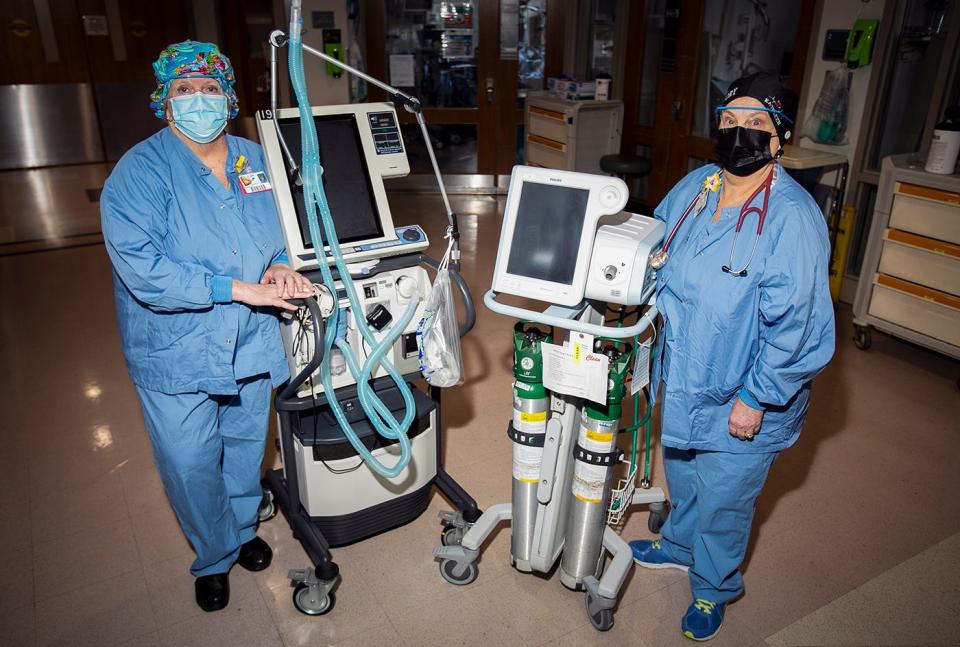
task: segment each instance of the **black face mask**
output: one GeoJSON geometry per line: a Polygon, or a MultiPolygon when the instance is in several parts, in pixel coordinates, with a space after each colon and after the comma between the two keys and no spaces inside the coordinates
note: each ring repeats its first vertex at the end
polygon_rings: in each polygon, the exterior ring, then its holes
{"type": "Polygon", "coordinates": [[[764,131],[737,126],[732,128],[723,128],[719,129],[715,151],[725,171],[737,176],[747,176],[759,170],[775,158],[770,152],[771,133],[764,131]]]}

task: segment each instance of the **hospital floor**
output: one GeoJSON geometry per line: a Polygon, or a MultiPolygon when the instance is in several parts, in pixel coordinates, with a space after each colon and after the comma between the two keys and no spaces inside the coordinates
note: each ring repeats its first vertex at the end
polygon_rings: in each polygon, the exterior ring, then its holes
{"type": "MultiPolygon", "coordinates": [[[[98,234],[96,193],[108,168],[95,166],[0,174],[0,547],[4,565],[0,580],[0,644],[4,647],[141,645],[254,647],[316,645],[568,645],[655,646],[688,644],[677,628],[690,596],[684,574],[635,568],[624,586],[612,631],[601,634],[587,623],[581,595],[563,589],[555,572],[542,578],[513,571],[508,564],[509,531],[503,528],[484,549],[478,581],[464,588],[443,582],[430,553],[440,538],[437,512],[450,506],[436,494],[424,516],[401,528],[334,552],[343,575],[334,611],[314,619],[294,611],[286,571],[309,563],[281,516],[262,525],[259,532],[275,549],[274,565],[260,574],[233,569],[231,603],[225,611],[205,615],[194,604],[190,550],[167,503],[153,464],[137,401],[121,358],[113,309],[109,262],[98,234]]],[[[956,645],[960,643],[960,401],[958,363],[879,333],[867,353],[852,346],[850,308],[839,306],[837,357],[816,382],[808,424],[798,444],[781,456],[760,499],[752,542],[745,566],[746,597],[728,608],[725,625],[713,645],[956,645]]],[[[485,506],[510,500],[510,445],[503,428],[510,413],[511,322],[478,306],[478,326],[464,342],[466,384],[445,395],[445,459],[448,470],[485,506]]],[[[478,301],[490,282],[503,202],[486,197],[454,199],[463,230],[464,272],[478,301]]],[[[390,195],[396,223],[420,222],[432,237],[436,256],[441,253],[443,214],[436,196],[390,195]]],[[[645,512],[636,511],[622,530],[625,538],[648,537],[645,512]]],[[[660,486],[664,478],[657,462],[653,480],[660,486]]]]}

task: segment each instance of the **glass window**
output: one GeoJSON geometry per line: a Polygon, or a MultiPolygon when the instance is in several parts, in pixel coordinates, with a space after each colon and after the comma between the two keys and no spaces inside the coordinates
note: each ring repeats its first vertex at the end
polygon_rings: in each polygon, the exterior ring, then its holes
{"type": "Polygon", "coordinates": [[[520,0],[519,4],[518,89],[518,94],[524,97],[527,90],[538,91],[545,89],[544,74],[547,11],[547,0],[520,0]]]}
{"type": "Polygon", "coordinates": [[[477,103],[477,86],[475,48],[477,32],[473,1],[449,1],[393,0],[387,3],[386,23],[387,41],[386,45],[391,83],[405,89],[410,89],[428,107],[475,107],[477,103]]]}
{"type": "Polygon", "coordinates": [[[612,74],[614,50],[616,10],[616,0],[592,0],[591,6],[590,47],[590,52],[586,79],[594,79],[600,73],[612,74]]]}
{"type": "MultiPolygon", "coordinates": [[[[468,174],[477,172],[477,126],[469,124],[443,124],[427,125],[428,130],[440,170],[443,174],[468,174]]],[[[422,132],[418,124],[401,124],[401,131],[409,162],[411,173],[434,173],[423,141],[422,132]]]]}
{"type": "Polygon", "coordinates": [[[771,2],[767,0],[707,0],[705,4],[701,40],[692,135],[708,138],[715,134],[716,124],[713,114],[714,107],[719,104],[731,83],[742,76],[761,71],[776,73],[785,79],[789,75],[801,2],[771,2]]]}
{"type": "Polygon", "coordinates": [[[647,15],[645,19],[645,27],[644,50],[642,63],[643,67],[640,92],[638,121],[643,126],[650,127],[654,124],[656,92],[664,34],[664,22],[666,7],[666,0],[647,0],[647,15]]]}
{"type": "Polygon", "coordinates": [[[877,137],[868,158],[868,168],[879,169],[881,160],[888,155],[918,151],[925,143],[922,138],[940,63],[944,59],[948,24],[953,2],[921,0],[908,0],[900,32],[895,37],[892,63],[887,74],[886,91],[879,96],[877,137]]]}

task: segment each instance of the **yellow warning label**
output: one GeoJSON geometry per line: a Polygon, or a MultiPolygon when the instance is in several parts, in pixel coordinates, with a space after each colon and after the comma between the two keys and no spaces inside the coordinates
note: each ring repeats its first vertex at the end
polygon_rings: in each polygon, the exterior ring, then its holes
{"type": "Polygon", "coordinates": [[[583,345],[579,343],[573,343],[573,362],[578,365],[581,361],[583,356],[583,345]]]}
{"type": "Polygon", "coordinates": [[[524,422],[542,422],[546,420],[546,411],[539,412],[520,412],[520,420],[524,422]]]}
{"type": "Polygon", "coordinates": [[[587,429],[586,437],[590,440],[598,442],[610,442],[613,438],[613,433],[609,432],[601,432],[587,429]]]}
{"type": "Polygon", "coordinates": [[[538,483],[538,479],[522,478],[517,478],[518,481],[524,483],[538,483]]]}
{"type": "Polygon", "coordinates": [[[597,498],[588,498],[583,496],[579,494],[575,494],[575,498],[582,501],[589,503],[593,503],[597,504],[601,503],[601,499],[597,498]]]}

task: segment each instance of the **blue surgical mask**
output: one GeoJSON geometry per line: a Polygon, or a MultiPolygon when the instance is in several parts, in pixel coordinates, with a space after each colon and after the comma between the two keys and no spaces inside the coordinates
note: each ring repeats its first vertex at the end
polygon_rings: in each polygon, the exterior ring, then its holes
{"type": "Polygon", "coordinates": [[[195,92],[189,95],[169,98],[174,126],[190,139],[198,143],[208,143],[214,139],[224,130],[228,117],[228,102],[227,97],[223,95],[195,92]]]}

